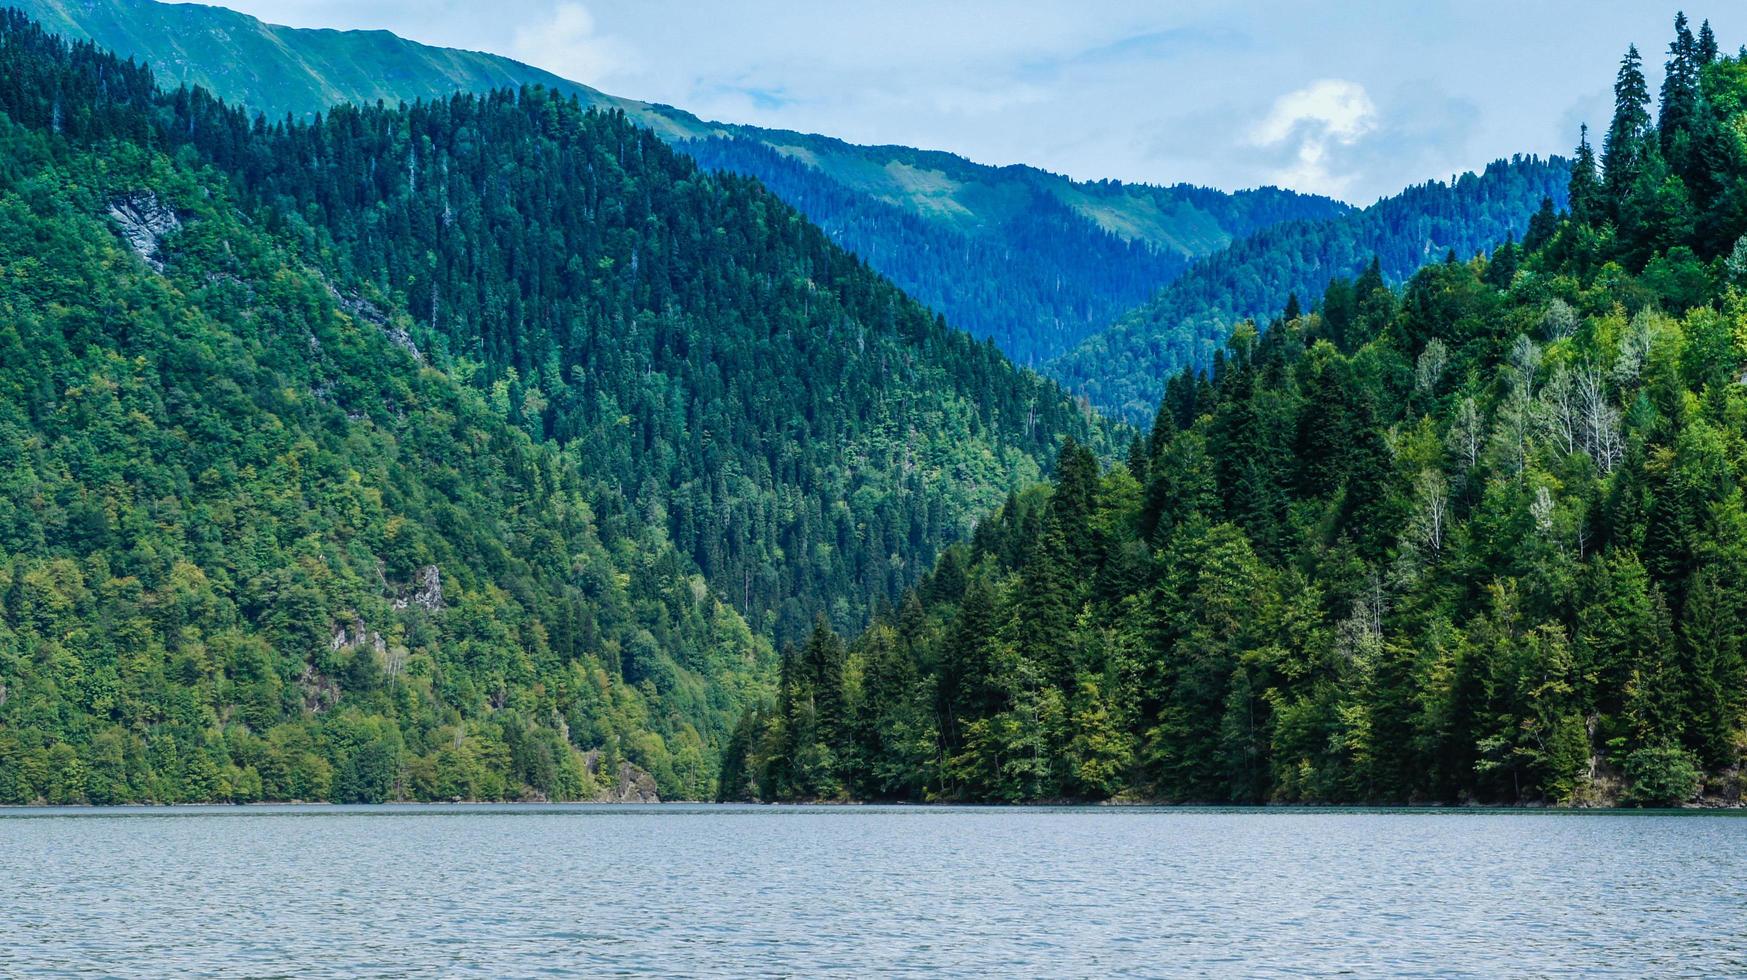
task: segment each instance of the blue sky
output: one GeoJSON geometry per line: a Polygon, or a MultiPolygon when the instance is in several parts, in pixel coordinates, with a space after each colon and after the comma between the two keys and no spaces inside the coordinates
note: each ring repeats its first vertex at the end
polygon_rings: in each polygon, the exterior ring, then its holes
{"type": "MultiPolygon", "coordinates": [[[[1605,127],[1613,73],[1628,42],[1638,43],[1658,81],[1675,7],[1637,0],[1424,3],[1134,2],[1127,0],[883,0],[879,3],[638,0],[238,0],[226,4],[279,24],[388,29],[417,40],[503,53],[619,95],[677,105],[708,118],[824,133],[863,143],[895,143],[950,150],[987,164],[1027,163],[1080,178],[1200,183],[1229,189],[1273,183],[1365,203],[1412,183],[1474,168],[1512,152],[1567,153],[1581,121],[1605,127]]],[[[1688,10],[1695,22],[1709,16],[1726,51],[1747,40],[1747,9],[1724,4],[1688,10]]]]}

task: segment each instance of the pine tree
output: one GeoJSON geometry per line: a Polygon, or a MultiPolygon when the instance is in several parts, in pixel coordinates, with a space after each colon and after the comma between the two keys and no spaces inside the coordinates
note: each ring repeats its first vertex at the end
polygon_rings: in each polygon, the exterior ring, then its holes
{"type": "Polygon", "coordinates": [[[850,721],[845,689],[844,675],[846,651],[842,640],[831,627],[828,619],[822,613],[815,621],[814,629],[803,649],[803,654],[812,692],[818,739],[829,752],[832,764],[829,776],[835,781],[842,781],[846,775],[844,768],[850,721]]]}
{"type": "Polygon", "coordinates": [[[1610,201],[1624,199],[1636,180],[1641,168],[1651,121],[1648,110],[1650,97],[1642,67],[1642,60],[1636,46],[1632,45],[1622,60],[1614,88],[1615,106],[1613,117],[1604,141],[1602,163],[1605,183],[1610,201]]]}
{"type": "MultiPolygon", "coordinates": [[[[1574,154],[1571,176],[1568,189],[1569,199],[1569,213],[1572,220],[1581,224],[1592,225],[1599,223],[1605,217],[1606,205],[1597,171],[1597,163],[1594,152],[1587,138],[1588,126],[1584,125],[1580,130],[1580,142],[1574,154]]],[[[1539,245],[1530,245],[1525,237],[1525,250],[1535,251],[1539,245]]]]}
{"type": "Polygon", "coordinates": [[[1052,513],[1046,520],[1043,532],[1033,543],[1020,574],[1016,598],[1015,638],[1020,655],[1039,669],[1046,681],[1065,693],[1071,692],[1075,672],[1073,630],[1077,610],[1075,598],[1082,590],[1082,583],[1075,573],[1072,559],[1061,524],[1052,513]]]}
{"type": "Polygon", "coordinates": [[[1625,687],[1625,715],[1631,727],[1632,743],[1635,748],[1655,748],[1679,745],[1686,730],[1687,699],[1672,627],[1672,620],[1667,603],[1660,590],[1651,591],[1651,612],[1648,632],[1636,652],[1625,687]]]}
{"type": "Polygon", "coordinates": [[[1715,35],[1707,18],[1702,22],[1697,41],[1697,64],[1701,69],[1716,62],[1719,56],[1719,46],[1715,35]]]}
{"type": "Polygon", "coordinates": [[[1612,715],[1623,710],[1628,681],[1635,666],[1643,663],[1656,642],[1656,623],[1649,576],[1635,554],[1627,551],[1614,551],[1593,562],[1586,572],[1581,592],[1588,600],[1578,610],[1577,663],[1584,680],[1583,687],[1592,700],[1589,710],[1612,715]]]}
{"type": "Polygon", "coordinates": [[[1691,720],[1690,743],[1706,765],[1719,768],[1740,763],[1738,740],[1747,703],[1747,632],[1740,618],[1740,597],[1715,568],[1705,568],[1696,573],[1687,598],[1681,630],[1689,680],[1686,714],[1691,720]]]}
{"type": "Polygon", "coordinates": [[[1098,550],[1091,523],[1098,505],[1097,496],[1099,484],[1098,460],[1091,451],[1069,437],[1064,443],[1057,461],[1055,489],[1051,496],[1050,508],[1064,541],[1072,573],[1077,577],[1088,573],[1098,550]]]}
{"type": "Polygon", "coordinates": [[[1682,154],[1678,147],[1682,139],[1690,135],[1690,127],[1696,114],[1699,94],[1698,81],[1698,49],[1685,14],[1677,13],[1675,24],[1675,37],[1668,47],[1669,58],[1665,65],[1666,73],[1660,94],[1660,106],[1657,124],[1663,152],[1681,170],[1682,154]]]}
{"type": "Polygon", "coordinates": [[[986,578],[979,574],[972,577],[955,614],[947,627],[940,647],[939,662],[932,665],[939,678],[936,692],[942,747],[947,756],[955,754],[960,747],[969,724],[986,717],[1001,707],[1000,694],[992,687],[992,667],[988,651],[996,626],[995,595],[986,578]]]}

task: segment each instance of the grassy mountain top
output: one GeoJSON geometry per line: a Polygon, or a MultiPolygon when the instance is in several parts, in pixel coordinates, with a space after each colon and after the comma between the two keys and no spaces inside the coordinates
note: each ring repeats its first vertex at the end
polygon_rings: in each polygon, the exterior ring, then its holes
{"type": "Polygon", "coordinates": [[[681,109],[614,96],[499,55],[419,44],[385,31],[345,31],[280,27],[223,7],[138,0],[13,0],[13,4],[53,32],[94,42],[122,56],[143,59],[163,82],[197,84],[272,118],[312,115],[338,103],[391,102],[536,84],[579,97],[586,105],[618,109],[668,139],[750,138],[815,166],[848,187],[962,228],[999,223],[1036,188],[1044,188],[1103,229],[1183,254],[1202,254],[1259,225],[1284,202],[1333,214],[1349,208],[1333,200],[1267,188],[1230,195],[1202,188],[1078,182],[1026,166],[990,167],[949,153],[898,146],[861,146],[824,136],[704,121],[681,109]]]}

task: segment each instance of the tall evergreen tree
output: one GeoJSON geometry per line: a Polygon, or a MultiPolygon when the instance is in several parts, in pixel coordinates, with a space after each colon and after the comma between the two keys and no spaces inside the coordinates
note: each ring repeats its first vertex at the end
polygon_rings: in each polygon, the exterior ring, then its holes
{"type": "Polygon", "coordinates": [[[1684,12],[1679,12],[1674,23],[1675,37],[1669,44],[1665,78],[1660,93],[1660,105],[1657,125],[1663,152],[1670,160],[1680,160],[1678,142],[1690,134],[1690,128],[1698,110],[1699,86],[1698,72],[1700,56],[1697,45],[1684,12]]]}
{"type": "MultiPolygon", "coordinates": [[[[1594,225],[1605,217],[1606,203],[1598,173],[1596,157],[1587,137],[1588,127],[1586,123],[1580,129],[1580,141],[1574,155],[1571,178],[1568,189],[1569,199],[1569,213],[1573,221],[1587,225],[1594,225]]],[[[1534,251],[1536,247],[1525,240],[1525,250],[1534,251]]]]}
{"type": "Polygon", "coordinates": [[[1615,106],[1611,123],[1604,139],[1602,162],[1605,183],[1610,201],[1617,201],[1627,194],[1636,180],[1643,164],[1646,138],[1650,130],[1651,118],[1649,114],[1650,95],[1642,68],[1642,59],[1635,45],[1631,45],[1622,60],[1614,86],[1615,106]]]}
{"type": "Polygon", "coordinates": [[[1696,48],[1697,54],[1697,64],[1701,69],[1716,62],[1719,56],[1719,48],[1716,36],[1707,18],[1702,23],[1698,36],[1696,48]]]}

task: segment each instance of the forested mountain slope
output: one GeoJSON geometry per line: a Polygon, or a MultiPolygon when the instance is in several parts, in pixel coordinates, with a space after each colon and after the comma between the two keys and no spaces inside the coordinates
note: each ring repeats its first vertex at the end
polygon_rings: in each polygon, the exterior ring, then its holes
{"type": "MultiPolygon", "coordinates": [[[[741,705],[765,692],[773,655],[659,532],[629,518],[624,500],[551,444],[537,444],[496,406],[407,347],[407,315],[339,297],[301,248],[240,215],[222,177],[126,140],[83,145],[0,119],[0,802],[589,798],[613,789],[622,757],[653,770],[664,794],[695,797],[711,790],[720,739],[741,705]]],[[[0,58],[8,83],[24,76],[10,28],[0,58]]]]}
{"type": "Polygon", "coordinates": [[[1018,800],[1127,797],[1182,801],[1611,803],[1741,802],[1747,786],[1747,664],[1747,58],[1720,58],[1708,25],[1696,34],[1680,19],[1656,118],[1635,48],[1619,70],[1617,107],[1599,168],[1586,141],[1576,154],[1567,213],[1537,222],[1522,243],[1425,267],[1398,292],[1377,286],[1354,303],[1349,280],[1328,287],[1318,310],[1239,330],[1209,368],[1173,375],[1149,437],[1108,470],[1078,446],[1065,447],[1053,482],[1014,496],[889,615],[846,646],[825,626],[783,663],[779,697],[743,719],[723,765],[727,797],[1018,800]]]}
{"type": "Polygon", "coordinates": [[[642,518],[655,522],[756,625],[786,636],[804,630],[818,610],[847,626],[926,569],[939,545],[966,532],[979,510],[1042,469],[1061,434],[1090,435],[1093,423],[1053,383],[1014,368],[999,352],[956,331],[890,285],[751,180],[707,173],[619,114],[587,111],[575,100],[530,88],[394,108],[341,106],[314,122],[259,126],[197,91],[124,97],[153,104],[158,136],[202,152],[265,208],[261,220],[329,254],[350,282],[406,302],[418,341],[448,358],[534,439],[559,441],[576,453],[590,476],[620,490],[642,518]]]}
{"type": "Polygon", "coordinates": [[[86,45],[68,47],[12,12],[0,18],[0,105],[11,135],[3,162],[11,219],[0,300],[7,303],[6,474],[0,735],[14,798],[224,798],[202,758],[243,794],[277,796],[584,794],[574,748],[650,767],[667,794],[694,795],[711,787],[723,724],[766,676],[764,650],[732,607],[779,636],[823,612],[848,625],[912,579],[1010,487],[1039,475],[1061,432],[1103,438],[1058,388],[939,321],[750,180],[707,174],[625,119],[535,89],[402,107],[340,110],[309,124],[265,126],[197,91],[159,92],[149,73],[86,45]],[[97,765],[126,768],[125,791],[58,775],[97,765]],[[368,762],[368,793],[340,778],[368,762]]]}
{"type": "MultiPolygon", "coordinates": [[[[1545,200],[1562,207],[1570,167],[1566,160],[1518,157],[1493,163],[1480,173],[1415,186],[1362,210],[1323,220],[1290,221],[1269,227],[1199,261],[1150,300],[1043,369],[1105,410],[1139,422],[1149,416],[1163,392],[1164,380],[1183,367],[1207,367],[1238,321],[1268,316],[1284,308],[1291,296],[1319,297],[1333,279],[1358,277],[1374,261],[1378,266],[1359,286],[1369,290],[1378,279],[1394,285],[1451,251],[1464,258],[1526,233],[1529,221],[1545,200]]],[[[1350,305],[1364,299],[1341,295],[1334,302],[1350,305]]]]}
{"type": "Polygon", "coordinates": [[[1277,221],[1329,217],[1351,210],[1338,201],[1271,188],[1228,194],[1206,188],[1075,182],[1031,167],[984,167],[951,154],[895,146],[867,147],[819,136],[702,121],[683,110],[611,96],[500,56],[419,45],[386,32],[304,30],[274,26],[223,8],[139,0],[13,0],[51,30],[143,60],[164,80],[199,85],[276,120],[291,115],[304,118],[342,102],[363,105],[538,84],[600,108],[617,109],[714,167],[757,177],[894,282],[978,337],[991,337],[1016,360],[1027,365],[1052,357],[1150,296],[1194,258],[1277,221]]]}
{"type": "Polygon", "coordinates": [[[1270,187],[1231,194],[1185,185],[1162,187],[1115,182],[1077,183],[1029,167],[988,168],[949,154],[898,147],[861,147],[824,137],[729,126],[732,135],[677,144],[705,166],[754,176],[826,229],[831,236],[960,328],[993,340],[1017,362],[1033,366],[1065,352],[1181,274],[1195,258],[1278,222],[1348,213],[1347,205],[1270,187]]]}

